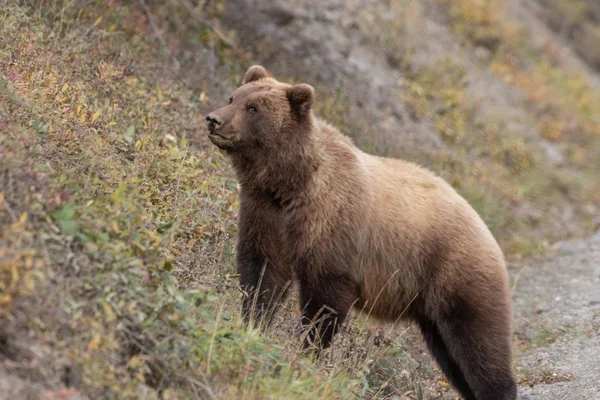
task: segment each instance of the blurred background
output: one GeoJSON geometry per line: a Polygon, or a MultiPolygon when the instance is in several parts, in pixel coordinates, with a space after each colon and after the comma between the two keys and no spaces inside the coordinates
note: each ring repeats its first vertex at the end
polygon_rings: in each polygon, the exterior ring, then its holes
{"type": "MultiPolygon", "coordinates": [[[[571,369],[555,370],[526,357],[563,339],[578,319],[589,318],[581,334],[591,338],[599,328],[597,309],[561,322],[557,315],[534,317],[547,308],[527,303],[543,296],[535,290],[562,293],[556,285],[582,277],[594,286],[600,277],[584,268],[598,264],[598,238],[586,241],[600,226],[600,3],[596,0],[169,0],[0,0],[0,399],[182,398],[456,398],[423,347],[416,330],[407,326],[381,326],[358,319],[350,323],[324,360],[310,360],[299,352],[297,303],[292,295],[271,332],[263,335],[241,328],[234,258],[238,188],[227,159],[206,138],[204,115],[225,103],[250,64],[262,64],[281,81],[310,83],[317,90],[316,114],[339,128],[366,152],[413,161],[446,178],[483,217],[506,253],[512,286],[527,285],[518,302],[515,340],[517,376],[523,386],[574,380],[571,369]],[[556,259],[552,244],[570,239],[587,261],[556,259]],[[547,269],[566,274],[539,281],[547,269]]],[[[576,307],[560,301],[566,313],[576,307]]]]}

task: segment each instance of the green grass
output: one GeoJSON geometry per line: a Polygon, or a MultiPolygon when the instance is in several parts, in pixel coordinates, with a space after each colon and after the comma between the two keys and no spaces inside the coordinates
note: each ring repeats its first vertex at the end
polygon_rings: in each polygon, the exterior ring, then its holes
{"type": "Polygon", "coordinates": [[[555,342],[561,337],[566,334],[574,328],[573,326],[568,326],[559,328],[559,329],[550,327],[547,323],[541,323],[536,329],[534,333],[533,344],[536,347],[546,347],[555,342]]]}

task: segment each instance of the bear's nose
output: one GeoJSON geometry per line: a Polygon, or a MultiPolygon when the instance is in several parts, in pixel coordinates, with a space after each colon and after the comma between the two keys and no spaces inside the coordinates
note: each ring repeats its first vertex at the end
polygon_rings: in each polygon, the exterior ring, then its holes
{"type": "Polygon", "coordinates": [[[218,126],[222,124],[223,121],[222,120],[220,116],[214,113],[211,113],[205,118],[207,122],[211,123],[218,126]]]}

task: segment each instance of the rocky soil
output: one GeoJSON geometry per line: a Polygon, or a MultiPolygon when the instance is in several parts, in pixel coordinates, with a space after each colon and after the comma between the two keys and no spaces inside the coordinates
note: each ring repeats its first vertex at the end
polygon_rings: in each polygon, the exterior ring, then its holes
{"type": "Polygon", "coordinates": [[[544,259],[522,263],[512,270],[519,277],[514,294],[515,326],[517,335],[532,347],[523,346],[516,359],[517,368],[525,384],[529,380],[533,387],[523,386],[520,392],[523,399],[600,399],[600,232],[586,239],[566,241],[557,244],[550,255],[544,259]]]}

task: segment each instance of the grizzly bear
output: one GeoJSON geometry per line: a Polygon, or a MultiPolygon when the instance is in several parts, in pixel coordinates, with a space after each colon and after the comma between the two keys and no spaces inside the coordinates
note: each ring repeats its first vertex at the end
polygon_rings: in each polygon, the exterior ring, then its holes
{"type": "Polygon", "coordinates": [[[241,187],[237,263],[241,286],[247,294],[243,303],[244,317],[257,321],[269,321],[292,281],[298,282],[303,325],[308,331],[305,344],[318,343],[324,348],[328,346],[352,307],[384,320],[409,319],[418,325],[429,349],[450,381],[466,400],[516,399],[516,386],[511,369],[511,303],[503,254],[484,222],[467,202],[446,182],[427,170],[409,162],[370,155],[360,150],[338,130],[313,114],[314,88],[307,84],[291,85],[277,81],[262,66],[253,66],[246,71],[242,86],[234,91],[229,104],[207,115],[209,139],[229,155],[241,187]]]}

